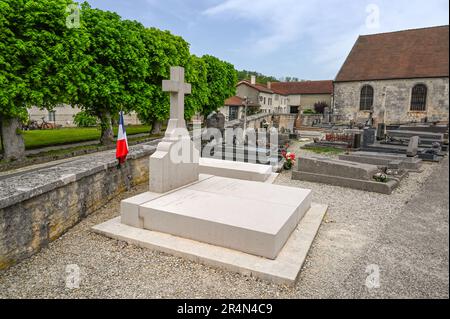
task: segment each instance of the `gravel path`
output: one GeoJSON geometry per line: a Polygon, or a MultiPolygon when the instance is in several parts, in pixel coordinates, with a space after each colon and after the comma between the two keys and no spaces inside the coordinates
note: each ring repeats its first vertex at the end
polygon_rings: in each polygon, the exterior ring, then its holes
{"type": "Polygon", "coordinates": [[[291,181],[289,172],[285,172],[276,179],[277,184],[313,189],[314,202],[329,204],[329,209],[295,287],[278,286],[253,278],[205,266],[168,255],[139,248],[95,234],[89,230],[94,225],[118,215],[120,200],[145,191],[146,185],[140,186],[116,199],[68,231],[65,235],[31,258],[0,274],[0,298],[198,298],[340,298],[425,297],[448,298],[449,285],[448,271],[448,157],[440,164],[425,164],[423,173],[412,173],[391,196],[302,181],[291,181]],[[66,265],[77,264],[81,273],[79,289],[66,288],[66,265]],[[380,269],[380,288],[366,289],[366,266],[376,264],[380,269]]]}

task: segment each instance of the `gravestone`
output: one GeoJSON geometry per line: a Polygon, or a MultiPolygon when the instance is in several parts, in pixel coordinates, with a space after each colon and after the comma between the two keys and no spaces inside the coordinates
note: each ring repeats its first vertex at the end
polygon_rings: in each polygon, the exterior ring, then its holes
{"type": "Polygon", "coordinates": [[[170,74],[170,80],[164,80],[162,84],[163,91],[170,93],[170,119],[164,137],[157,147],[156,151],[150,158],[151,173],[150,176],[150,192],[163,193],[180,187],[198,180],[198,166],[199,152],[195,147],[186,128],[184,116],[184,95],[191,93],[191,85],[184,83],[184,69],[181,67],[171,67],[170,74]]]}
{"type": "Polygon", "coordinates": [[[369,145],[374,144],[375,142],[375,129],[369,128],[364,128],[363,133],[363,146],[366,147],[369,145]]]}
{"type": "MultiPolygon", "coordinates": [[[[165,137],[158,145],[157,151],[150,159],[150,191],[128,199],[121,201],[121,217],[112,219],[93,228],[96,232],[131,243],[235,271],[249,273],[259,277],[283,282],[294,283],[296,279],[324,215],[327,209],[326,205],[312,205],[311,201],[312,197],[311,190],[210,175],[198,174],[198,164],[191,158],[182,157],[186,161],[177,161],[177,154],[194,148],[185,127],[183,112],[183,94],[190,92],[190,86],[184,83],[184,71],[181,67],[171,68],[171,80],[163,82],[163,89],[171,94],[171,117],[165,137]],[[180,143],[188,148],[178,149],[180,143]]],[[[214,172],[214,161],[210,161],[211,172],[214,172]]],[[[241,165],[240,170],[246,170],[246,165],[241,165]]],[[[234,165],[232,161],[224,165],[234,165]]],[[[267,170],[259,173],[267,174],[267,170]]]]}
{"type": "Polygon", "coordinates": [[[339,160],[317,155],[310,155],[306,156],[302,156],[298,158],[298,166],[301,171],[312,173],[349,178],[367,180],[371,180],[373,175],[378,172],[377,166],[367,164],[363,164],[340,160],[339,160]]]}
{"type": "Polygon", "coordinates": [[[330,122],[330,109],[329,107],[325,107],[324,110],[324,123],[329,124],[330,122]]]}
{"type": "Polygon", "coordinates": [[[383,123],[379,123],[377,127],[377,135],[376,133],[377,140],[383,140],[385,137],[385,133],[386,125],[383,123]]]}
{"type": "Polygon", "coordinates": [[[334,159],[326,157],[313,155],[308,155],[298,158],[297,167],[292,173],[292,179],[321,183],[361,190],[386,194],[391,194],[393,189],[398,186],[400,180],[406,173],[402,172],[402,177],[392,176],[385,182],[378,182],[373,179],[374,175],[380,171],[377,166],[373,165],[334,159]]]}
{"type": "Polygon", "coordinates": [[[354,133],[353,138],[354,136],[353,141],[352,148],[355,149],[359,149],[361,146],[361,142],[362,136],[361,138],[361,133],[354,133]]]}
{"type": "Polygon", "coordinates": [[[413,136],[415,137],[411,137],[409,142],[408,147],[406,152],[407,156],[412,157],[416,156],[418,151],[419,140],[419,136],[413,136]]]}
{"type": "Polygon", "coordinates": [[[380,153],[359,151],[357,152],[353,152],[349,154],[343,154],[339,155],[339,159],[355,162],[370,164],[380,166],[385,166],[389,168],[395,168],[402,169],[410,171],[420,171],[422,164],[422,160],[416,157],[407,157],[406,155],[398,154],[380,153]]]}
{"type": "Polygon", "coordinates": [[[225,116],[220,112],[213,112],[208,116],[206,120],[206,124],[207,128],[213,128],[218,129],[221,133],[222,136],[224,136],[225,122],[225,116]]]}

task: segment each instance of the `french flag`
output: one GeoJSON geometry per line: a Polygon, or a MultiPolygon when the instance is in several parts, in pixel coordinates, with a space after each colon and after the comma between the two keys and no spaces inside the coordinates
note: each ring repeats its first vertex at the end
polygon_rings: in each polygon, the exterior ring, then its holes
{"type": "Polygon", "coordinates": [[[116,157],[119,161],[119,164],[123,164],[126,160],[126,159],[128,152],[128,144],[126,132],[124,122],[123,116],[123,112],[122,111],[120,112],[119,123],[118,134],[116,148],[116,157]]]}

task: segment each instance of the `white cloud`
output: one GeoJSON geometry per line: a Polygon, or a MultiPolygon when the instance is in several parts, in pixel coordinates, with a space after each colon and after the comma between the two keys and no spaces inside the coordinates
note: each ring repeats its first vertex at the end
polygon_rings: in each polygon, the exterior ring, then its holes
{"type": "Polygon", "coordinates": [[[228,0],[207,9],[203,13],[209,16],[217,16],[222,15],[228,18],[233,17],[246,20],[251,23],[255,24],[255,28],[252,33],[259,35],[253,39],[256,50],[264,52],[271,52],[277,50],[284,44],[297,40],[307,25],[309,19],[308,16],[312,15],[314,11],[314,7],[313,3],[317,3],[316,0],[307,2],[294,0],[260,0],[256,1],[236,0],[228,0]]]}
{"type": "MultiPolygon", "coordinates": [[[[204,10],[202,14],[211,18],[240,23],[244,28],[241,33],[235,36],[254,44],[252,53],[261,56],[268,56],[288,51],[303,50],[299,56],[307,56],[309,61],[297,61],[311,71],[311,67],[315,67],[318,74],[329,74],[333,72],[337,72],[351,48],[358,35],[383,32],[444,24],[448,24],[448,0],[393,0],[344,1],[338,0],[262,0],[251,1],[245,0],[225,0],[204,10]],[[373,7],[379,8],[379,21],[368,24],[365,22],[374,20],[368,15],[373,14],[373,7]]],[[[249,45],[240,49],[244,53],[248,53],[249,45]]]]}

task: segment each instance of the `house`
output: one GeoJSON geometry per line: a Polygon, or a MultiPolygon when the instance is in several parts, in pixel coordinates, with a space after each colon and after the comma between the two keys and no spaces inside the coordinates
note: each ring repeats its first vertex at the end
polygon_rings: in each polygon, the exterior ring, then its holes
{"type": "Polygon", "coordinates": [[[224,107],[219,110],[225,115],[227,120],[230,120],[242,117],[244,113],[245,101],[245,97],[252,113],[258,112],[265,113],[298,113],[298,110],[313,109],[315,103],[320,102],[324,102],[331,106],[333,93],[333,84],[331,80],[327,81],[312,81],[290,82],[269,82],[265,85],[256,82],[256,77],[252,76],[250,81],[240,81],[236,87],[236,95],[226,100],[224,107]]]}
{"type": "MultiPolygon", "coordinates": [[[[225,115],[226,121],[231,121],[235,120],[240,119],[244,116],[245,104],[245,99],[238,96],[234,96],[225,100],[224,106],[220,110],[221,113],[225,115]]],[[[252,103],[249,99],[247,106],[248,109],[250,110],[249,113],[255,113],[260,109],[260,105],[257,103],[252,103]]]]}
{"type": "Polygon", "coordinates": [[[333,99],[333,82],[330,80],[325,80],[321,81],[312,81],[290,82],[276,82],[269,84],[274,91],[288,98],[289,113],[297,113],[299,110],[314,109],[314,105],[319,102],[324,102],[331,107],[333,99]]]}
{"type": "MultiPolygon", "coordinates": [[[[29,119],[36,121],[41,124],[44,120],[51,123],[65,127],[71,127],[76,126],[74,123],[74,116],[82,110],[77,107],[73,107],[69,105],[64,104],[55,107],[53,111],[49,111],[45,109],[40,109],[36,107],[33,107],[28,110],[29,119]]],[[[128,114],[124,114],[124,120],[126,125],[136,125],[141,124],[135,112],[128,114]]]]}
{"type": "Polygon", "coordinates": [[[374,122],[392,124],[426,121],[431,122],[437,121],[448,122],[449,106],[449,26],[434,27],[360,36],[337,75],[334,84],[334,113],[340,115],[341,119],[351,120],[367,119],[372,111],[374,122]]]}

